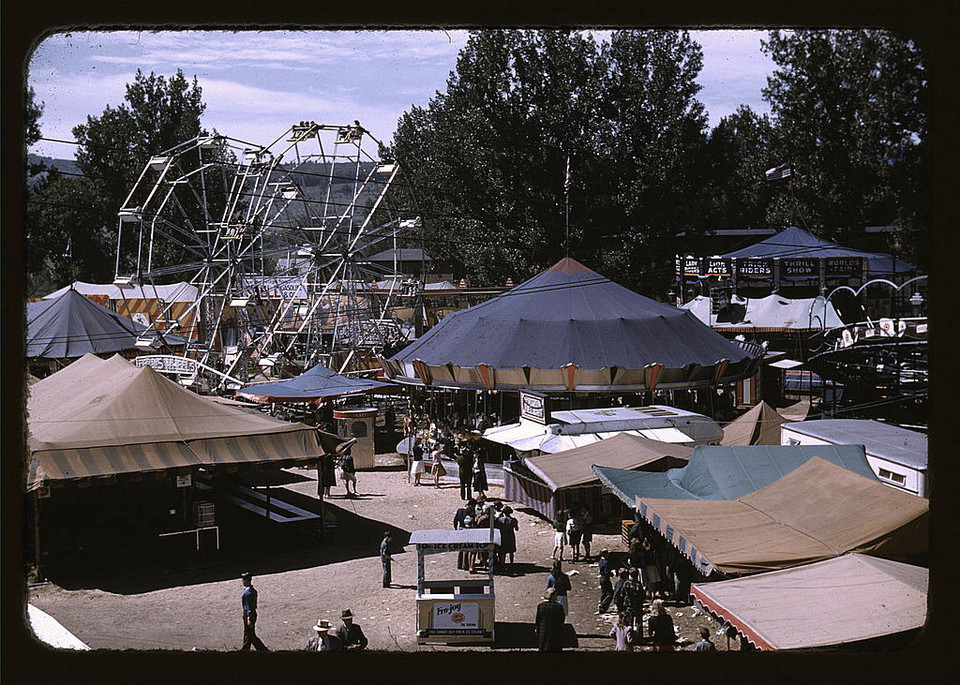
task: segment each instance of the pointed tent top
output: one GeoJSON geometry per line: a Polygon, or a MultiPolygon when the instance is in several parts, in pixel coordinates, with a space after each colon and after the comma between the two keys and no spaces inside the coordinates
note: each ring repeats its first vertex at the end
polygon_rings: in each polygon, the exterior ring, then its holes
{"type": "Polygon", "coordinates": [[[576,273],[580,273],[590,275],[597,275],[593,271],[576,260],[566,256],[544,272],[549,274],[556,273],[561,273],[571,275],[576,273]]]}

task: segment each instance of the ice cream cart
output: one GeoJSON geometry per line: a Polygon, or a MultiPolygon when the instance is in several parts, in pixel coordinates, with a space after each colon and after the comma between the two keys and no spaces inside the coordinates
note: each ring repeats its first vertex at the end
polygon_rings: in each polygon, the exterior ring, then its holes
{"type": "Polygon", "coordinates": [[[494,643],[495,603],[493,571],[488,571],[486,576],[471,576],[456,580],[426,580],[425,575],[425,558],[429,555],[454,552],[486,552],[493,555],[500,542],[500,532],[492,528],[453,530],[418,530],[411,534],[410,543],[417,547],[417,644],[471,644],[494,643]]]}

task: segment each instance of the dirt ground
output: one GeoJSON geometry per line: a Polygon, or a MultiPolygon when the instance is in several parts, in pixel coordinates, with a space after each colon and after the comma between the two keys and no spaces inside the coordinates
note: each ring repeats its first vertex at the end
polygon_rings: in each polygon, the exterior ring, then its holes
{"type": "MultiPolygon", "coordinates": [[[[342,484],[334,488],[329,505],[339,524],[327,542],[303,530],[289,531],[240,511],[222,520],[222,551],[178,559],[176,563],[150,569],[139,567],[57,574],[49,582],[28,588],[28,601],[49,614],[93,649],[235,650],[242,642],[239,572],[251,570],[259,596],[258,634],[271,650],[300,650],[313,633],[311,627],[322,617],[337,625],[341,610],[350,607],[375,650],[408,651],[492,650],[488,647],[417,646],[415,605],[416,555],[408,534],[417,529],[450,528],[454,513],[461,504],[458,485],[448,477],[437,490],[432,484],[413,488],[396,454],[377,456],[378,469],[358,473],[358,499],[345,499],[342,484]],[[385,529],[394,531],[393,588],[382,589],[378,545],[385,529]]],[[[551,524],[526,509],[514,507],[519,526],[516,563],[511,574],[495,576],[497,640],[493,650],[535,650],[532,620],[550,568],[553,537],[551,524]]],[[[608,636],[613,617],[594,614],[599,594],[595,562],[565,562],[572,581],[567,649],[592,651],[613,650],[613,639],[608,636]]],[[[668,606],[685,649],[691,649],[701,625],[710,628],[719,651],[728,649],[727,638],[718,636],[719,625],[690,606],[668,606]]],[[[291,468],[282,475],[282,497],[303,507],[317,510],[315,471],[291,468]]],[[[428,556],[428,579],[442,579],[447,569],[455,570],[455,554],[428,556]]],[[[593,553],[606,546],[613,552],[624,551],[618,530],[613,526],[594,535],[593,553]]],[[[503,488],[494,484],[487,496],[500,498],[503,488]]],[[[739,649],[738,640],[732,639],[728,648],[739,649]]]]}

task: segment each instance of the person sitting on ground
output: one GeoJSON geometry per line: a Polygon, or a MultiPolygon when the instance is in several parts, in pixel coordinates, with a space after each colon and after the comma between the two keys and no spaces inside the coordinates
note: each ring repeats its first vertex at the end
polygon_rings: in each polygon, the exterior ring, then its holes
{"type": "Polygon", "coordinates": [[[571,582],[567,574],[562,571],[562,563],[558,560],[554,560],[551,573],[548,575],[546,587],[556,589],[556,600],[563,608],[565,618],[569,612],[568,598],[567,596],[571,588],[571,582]]]}
{"type": "Polygon", "coordinates": [[[353,623],[353,615],[350,609],[346,609],[341,612],[341,623],[334,632],[335,637],[339,640],[345,651],[362,651],[367,647],[368,641],[361,628],[358,624],[353,623]]]}
{"type": "Polygon", "coordinates": [[[710,630],[705,627],[700,627],[699,632],[701,639],[694,645],[694,651],[717,651],[716,646],[710,639],[710,630]]]}
{"type": "Polygon", "coordinates": [[[618,619],[610,631],[609,636],[616,638],[615,651],[634,651],[634,645],[638,642],[636,629],[634,625],[634,617],[629,610],[618,615],[618,619]]]}
{"type": "Polygon", "coordinates": [[[316,634],[309,639],[305,648],[306,651],[342,651],[342,646],[337,637],[331,633],[332,626],[330,622],[321,618],[313,628],[316,634]]]}
{"type": "Polygon", "coordinates": [[[651,610],[651,614],[648,623],[648,629],[654,645],[654,651],[658,652],[667,651],[673,651],[676,640],[676,635],[672,617],[667,613],[662,599],[656,599],[652,601],[651,610]]]}

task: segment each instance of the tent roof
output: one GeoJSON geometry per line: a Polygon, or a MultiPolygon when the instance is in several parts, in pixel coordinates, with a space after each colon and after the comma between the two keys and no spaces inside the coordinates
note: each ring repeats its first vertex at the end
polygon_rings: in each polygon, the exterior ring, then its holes
{"type": "Polygon", "coordinates": [[[790,429],[794,432],[832,442],[862,444],[868,454],[920,469],[926,469],[928,461],[928,440],[926,434],[874,420],[864,419],[821,419],[791,424],[790,429]]]}
{"type": "Polygon", "coordinates": [[[871,552],[881,557],[925,553],[928,548],[928,500],[890,487],[821,458],[816,457],[766,487],[734,500],[687,500],[638,497],[636,503],[639,513],[656,528],[706,576],[716,570],[729,574],[744,574],[789,567],[834,557],[847,552],[871,552]]]}
{"type": "MultiPolygon", "coordinates": [[[[68,289],[56,298],[27,303],[26,357],[50,359],[78,358],[88,353],[101,354],[136,349],[137,336],[144,334],[153,337],[158,336],[157,332],[100,306],[75,290],[68,289]]],[[[164,334],[163,339],[170,345],[185,345],[186,339],[173,334],[164,334]]]]}
{"type": "Polygon", "coordinates": [[[369,391],[394,385],[374,380],[342,376],[327,368],[318,364],[295,378],[274,383],[266,383],[247,386],[235,393],[239,396],[246,397],[261,402],[290,401],[304,402],[342,395],[369,391]]]}
{"type": "Polygon", "coordinates": [[[859,554],[848,554],[799,567],[718,582],[695,584],[691,587],[692,594],[709,610],[731,624],[761,650],[813,648],[855,642],[920,628],[925,622],[929,571],[925,568],[859,554]],[[824,621],[824,607],[829,607],[829,619],[824,621]]]}
{"type": "Polygon", "coordinates": [[[816,457],[822,458],[871,480],[878,480],[867,460],[862,445],[754,445],[750,446],[696,446],[687,466],[662,473],[634,472],[596,466],[595,473],[626,503],[632,506],[638,498],[657,498],[681,500],[731,500],[767,486],[816,457]]]}
{"type": "Polygon", "coordinates": [[[44,296],[43,300],[54,299],[72,289],[83,295],[104,295],[113,300],[136,299],[160,299],[167,303],[176,302],[183,302],[188,303],[196,301],[199,290],[196,286],[186,282],[182,282],[166,285],[151,285],[127,287],[122,288],[113,284],[95,284],[77,281],[44,296]]]}
{"type": "Polygon", "coordinates": [[[913,266],[888,254],[867,252],[846,248],[817,237],[799,227],[789,227],[772,236],[744,248],[722,255],[724,257],[747,258],[791,258],[850,257],[867,257],[869,275],[873,277],[910,272],[914,270],[913,266]]]}
{"type": "Polygon", "coordinates": [[[227,406],[187,390],[148,367],[138,368],[117,357],[104,361],[90,354],[67,368],[31,386],[27,405],[28,413],[29,444],[33,457],[29,482],[33,488],[44,482],[227,463],[264,463],[274,461],[311,461],[325,451],[330,451],[342,440],[300,423],[289,422],[227,406]]]}
{"type": "Polygon", "coordinates": [[[832,305],[823,297],[799,299],[789,299],[776,294],[772,294],[762,298],[735,298],[728,308],[717,314],[712,313],[710,297],[698,296],[680,307],[690,311],[705,324],[719,330],[742,331],[784,332],[827,329],[842,326],[843,322],[832,305]]]}
{"type": "Polygon", "coordinates": [[[771,406],[762,401],[733,421],[723,427],[723,436],[720,445],[780,445],[780,425],[788,421],[771,406]]]}
{"type": "Polygon", "coordinates": [[[672,462],[688,460],[693,451],[691,447],[661,442],[623,432],[600,442],[553,454],[524,459],[524,463],[553,490],[596,482],[598,478],[590,466],[595,464],[631,470],[651,465],[669,457],[672,462]]]}
{"type": "Polygon", "coordinates": [[[697,365],[708,367],[727,359],[731,365],[752,360],[750,353],[711,330],[689,312],[650,299],[628,290],[568,257],[542,273],[488,301],[447,315],[441,322],[390,360],[402,363],[421,361],[430,365],[468,367],[485,365],[498,369],[530,368],[558,370],[571,363],[582,369],[599,370],[611,368],[642,369],[656,364],[672,370],[697,365]]]}

